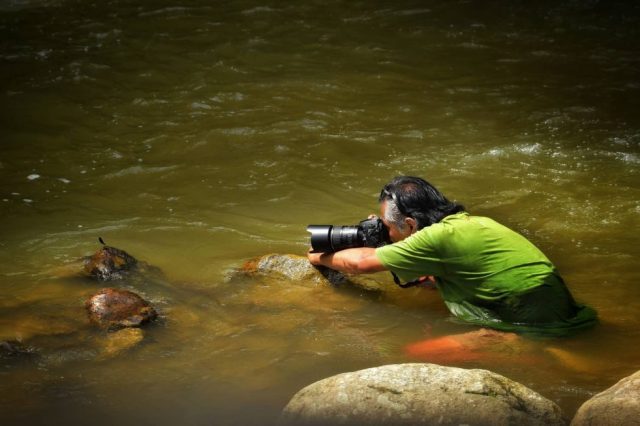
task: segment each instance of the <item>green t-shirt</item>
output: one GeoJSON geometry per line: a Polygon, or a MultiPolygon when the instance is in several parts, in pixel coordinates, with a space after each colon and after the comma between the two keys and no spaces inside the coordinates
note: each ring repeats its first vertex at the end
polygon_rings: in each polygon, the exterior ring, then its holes
{"type": "Polygon", "coordinates": [[[437,280],[437,286],[447,306],[453,315],[465,321],[507,331],[531,331],[537,333],[559,335],[575,329],[593,325],[596,321],[596,314],[592,309],[576,303],[553,265],[541,251],[521,235],[487,217],[472,216],[464,211],[444,218],[440,222],[424,228],[402,241],[377,248],[376,255],[382,264],[401,278],[407,281],[425,275],[434,275],[437,280]]]}

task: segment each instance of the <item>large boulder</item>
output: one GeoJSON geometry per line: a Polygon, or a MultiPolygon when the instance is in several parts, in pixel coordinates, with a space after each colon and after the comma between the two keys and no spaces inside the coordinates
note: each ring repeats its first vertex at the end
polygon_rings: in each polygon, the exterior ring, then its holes
{"type": "Polygon", "coordinates": [[[621,380],[613,386],[589,399],[580,407],[571,423],[571,426],[588,426],[586,425],[601,426],[613,425],[617,426],[640,425],[640,370],[632,375],[621,380]]]}
{"type": "Polygon", "coordinates": [[[379,367],[341,374],[316,382],[298,392],[283,410],[280,420],[281,425],[460,425],[565,425],[560,409],[557,405],[522,385],[490,371],[475,369],[471,370],[427,364],[399,364],[379,367]]]}

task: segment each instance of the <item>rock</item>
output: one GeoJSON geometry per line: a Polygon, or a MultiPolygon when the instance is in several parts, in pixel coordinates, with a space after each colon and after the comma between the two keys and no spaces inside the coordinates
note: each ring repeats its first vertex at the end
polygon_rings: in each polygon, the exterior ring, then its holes
{"type": "Polygon", "coordinates": [[[84,272],[88,275],[102,281],[115,280],[122,279],[126,273],[135,269],[138,263],[136,259],[124,251],[110,246],[104,246],[93,255],[84,259],[84,272]]]}
{"type": "Polygon", "coordinates": [[[345,373],[322,380],[304,388],[295,395],[284,409],[280,418],[280,425],[463,425],[564,425],[560,409],[557,405],[522,385],[490,371],[475,369],[471,370],[427,364],[397,364],[345,373]]]}
{"type": "Polygon", "coordinates": [[[0,359],[5,358],[12,358],[32,355],[35,353],[34,348],[26,347],[17,341],[0,341],[0,359]]]}
{"type": "Polygon", "coordinates": [[[334,270],[324,267],[316,267],[310,264],[307,258],[302,256],[289,254],[268,254],[245,262],[236,273],[251,275],[260,275],[283,278],[287,280],[296,281],[305,281],[317,284],[336,285],[350,284],[371,291],[381,291],[383,288],[383,284],[368,276],[344,274],[334,270]]]}
{"type": "Polygon", "coordinates": [[[98,356],[99,360],[109,359],[115,357],[132,348],[144,339],[144,334],[142,330],[138,328],[124,328],[108,334],[104,342],[104,346],[98,356]]]}
{"type": "Polygon", "coordinates": [[[58,312],[57,316],[50,312],[44,312],[45,308],[34,304],[37,308],[30,313],[23,309],[9,309],[3,313],[8,314],[7,319],[0,319],[0,340],[9,341],[28,342],[35,338],[46,336],[55,336],[62,337],[66,335],[71,335],[78,331],[77,319],[71,317],[65,312],[58,312]]]}
{"type": "Polygon", "coordinates": [[[571,426],[580,426],[595,425],[599,426],[616,425],[640,425],[640,370],[630,376],[623,379],[611,387],[587,400],[578,410],[571,423],[571,426]]]}
{"type": "Polygon", "coordinates": [[[324,283],[337,282],[342,278],[337,276],[339,273],[335,271],[329,270],[318,269],[311,265],[305,257],[294,255],[269,254],[246,261],[242,266],[240,271],[247,274],[280,275],[289,280],[301,281],[306,280],[318,283],[324,283]]]}
{"type": "Polygon", "coordinates": [[[91,322],[103,328],[114,329],[128,327],[137,327],[156,318],[157,314],[154,308],[146,301],[136,294],[130,291],[111,288],[106,288],[101,290],[96,294],[86,301],[85,305],[91,322]]]}

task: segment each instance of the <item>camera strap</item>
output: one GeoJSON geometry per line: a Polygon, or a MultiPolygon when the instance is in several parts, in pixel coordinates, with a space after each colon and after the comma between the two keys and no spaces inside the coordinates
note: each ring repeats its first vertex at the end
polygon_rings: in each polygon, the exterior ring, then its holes
{"type": "Polygon", "coordinates": [[[402,288],[408,288],[416,286],[421,284],[426,281],[426,278],[422,277],[409,281],[403,284],[401,282],[399,278],[395,273],[391,271],[395,284],[402,288]]]}

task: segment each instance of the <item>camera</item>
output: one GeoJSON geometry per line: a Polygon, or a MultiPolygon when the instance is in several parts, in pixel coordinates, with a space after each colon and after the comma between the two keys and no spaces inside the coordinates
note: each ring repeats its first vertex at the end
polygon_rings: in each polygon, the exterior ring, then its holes
{"type": "Polygon", "coordinates": [[[307,231],[311,233],[311,245],[314,252],[334,252],[355,247],[377,247],[382,246],[391,242],[389,238],[388,230],[380,218],[362,220],[357,226],[310,225],[307,227],[307,231]]]}

